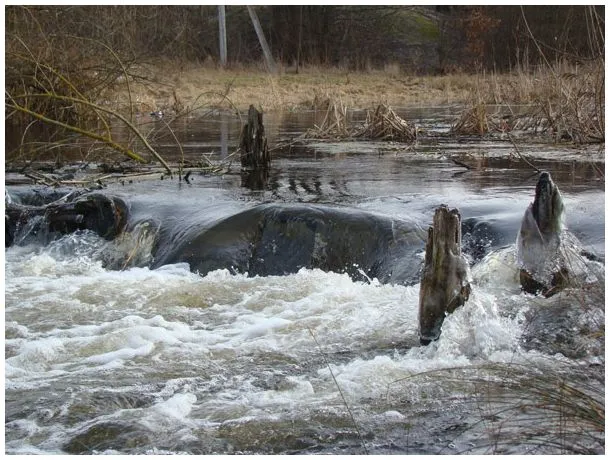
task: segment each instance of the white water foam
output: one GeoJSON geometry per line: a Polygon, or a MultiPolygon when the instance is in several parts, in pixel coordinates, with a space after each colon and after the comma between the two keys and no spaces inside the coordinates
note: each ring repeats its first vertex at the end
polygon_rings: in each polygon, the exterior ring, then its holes
{"type": "MultiPolygon", "coordinates": [[[[169,424],[187,438],[193,430],[228,422],[239,423],[254,419],[272,419],[290,414],[298,417],[314,408],[342,407],[340,391],[351,405],[385,398],[394,391],[395,382],[426,371],[487,362],[511,362],[536,359],[538,353],[520,351],[519,342],[523,325],[522,314],[504,315],[495,294],[477,285],[468,303],[446,318],[440,339],[427,347],[417,347],[417,325],[419,286],[396,286],[352,281],[348,275],[305,269],[288,276],[250,277],[219,270],[202,277],[190,272],[186,264],[167,265],[156,270],[134,267],[121,272],[104,270],[99,263],[81,256],[75,259],[56,258],[48,252],[7,249],[6,324],[12,335],[7,337],[6,390],[15,399],[24,392],[63,385],[86,392],[112,391],[148,394],[155,402],[142,409],[116,407],[97,420],[132,419],[154,432],[165,433],[169,424]]],[[[513,301],[527,311],[524,296],[514,294],[513,301]]],[[[503,282],[504,293],[515,289],[509,276],[503,282]]],[[[36,451],[26,443],[14,448],[14,452],[36,451]]],[[[57,404],[70,405],[61,395],[57,404]]],[[[485,275],[480,273],[481,286],[485,286],[485,275]]],[[[25,432],[24,438],[40,436],[25,432]]],[[[54,443],[66,441],[60,435],[54,443]]]]}

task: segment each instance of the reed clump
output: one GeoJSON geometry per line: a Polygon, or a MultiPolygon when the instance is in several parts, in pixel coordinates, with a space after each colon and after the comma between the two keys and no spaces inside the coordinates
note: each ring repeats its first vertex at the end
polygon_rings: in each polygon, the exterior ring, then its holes
{"type": "Polygon", "coordinates": [[[534,124],[541,130],[550,134],[557,140],[568,140],[577,143],[600,143],[605,141],[605,92],[604,63],[602,59],[588,65],[584,65],[565,71],[558,67],[551,70],[542,82],[539,94],[535,100],[535,107],[531,114],[534,124]]]}
{"type": "Polygon", "coordinates": [[[496,113],[489,113],[487,105],[480,98],[462,111],[459,117],[450,129],[450,134],[454,135],[475,136],[482,136],[492,133],[505,133],[514,129],[514,125],[516,118],[509,116],[501,116],[496,113]]]}
{"type": "Polygon", "coordinates": [[[363,126],[354,133],[354,137],[361,138],[404,142],[411,143],[417,141],[417,129],[415,125],[410,123],[399,116],[387,104],[379,104],[376,109],[367,111],[367,117],[363,126]]]}
{"type": "Polygon", "coordinates": [[[417,127],[397,115],[391,107],[384,103],[378,104],[374,110],[368,110],[365,122],[361,126],[351,127],[348,118],[348,109],[340,98],[329,98],[316,102],[316,107],[320,107],[326,112],[321,124],[316,125],[305,133],[305,138],[336,140],[355,139],[395,141],[414,143],[417,139],[417,127]]]}
{"type": "Polygon", "coordinates": [[[317,139],[346,139],[352,136],[348,121],[348,110],[341,98],[335,97],[330,97],[326,99],[318,102],[316,107],[326,108],[323,120],[320,124],[314,124],[314,127],[308,130],[305,134],[304,138],[317,139]]]}
{"type": "Polygon", "coordinates": [[[489,132],[489,124],[486,106],[482,102],[477,102],[471,107],[464,110],[457,121],[451,128],[450,133],[460,135],[477,135],[481,136],[489,132]]]}

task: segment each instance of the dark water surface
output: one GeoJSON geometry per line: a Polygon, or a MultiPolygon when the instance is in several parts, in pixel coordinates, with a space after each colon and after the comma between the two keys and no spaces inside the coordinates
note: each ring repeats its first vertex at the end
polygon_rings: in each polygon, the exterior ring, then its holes
{"type": "MultiPolygon", "coordinates": [[[[446,318],[440,341],[420,348],[417,334],[418,284],[405,286],[352,280],[348,275],[307,268],[284,276],[251,277],[225,269],[198,276],[184,263],[152,268],[154,237],[133,227],[142,222],[155,222],[174,244],[196,230],[261,203],[307,203],[364,211],[409,222],[426,230],[438,205],[458,207],[467,226],[463,243],[486,247],[485,252],[514,245],[521,218],[534,193],[537,174],[517,157],[505,159],[514,146],[503,139],[457,139],[444,136],[455,116],[457,108],[405,109],[401,113],[437,136],[422,136],[414,147],[392,142],[315,142],[287,145],[321,117],[316,113],[269,115],[264,119],[273,157],[268,175],[250,177],[240,171],[238,157],[226,175],[192,174],[189,182],[152,178],[108,185],[106,190],[130,202],[132,233],[111,243],[87,232],[67,236],[44,247],[32,244],[5,250],[5,432],[6,454],[80,453],[346,453],[350,454],[529,453],[603,452],[603,443],[583,425],[587,437],[564,432],[562,446],[554,445],[551,431],[533,434],[541,423],[537,412],[501,412],[494,402],[471,399],[477,389],[447,377],[424,377],[458,366],[520,365],[564,374],[570,382],[604,365],[604,351],[594,333],[605,325],[603,303],[584,306],[572,296],[539,299],[521,294],[513,268],[500,259],[486,259],[473,267],[474,294],[467,304],[446,318]],[[99,254],[112,253],[135,262],[122,271],[106,269],[99,254]],[[470,170],[453,162],[469,160],[470,170]],[[501,432],[508,441],[499,442],[501,432]]],[[[518,148],[539,168],[550,171],[564,197],[567,227],[590,252],[605,256],[605,222],[604,165],[596,151],[521,141],[518,148]]],[[[237,146],[240,124],[235,116],[221,114],[201,120],[191,119],[174,128],[191,162],[206,154],[213,162],[228,158],[237,146]]],[[[171,159],[180,155],[169,137],[160,150],[171,159]]],[[[586,380],[603,397],[603,370],[600,382],[586,380]]],[[[515,402],[535,398],[529,393],[512,395],[515,402]]],[[[146,125],[161,130],[160,121],[146,125]]]]}

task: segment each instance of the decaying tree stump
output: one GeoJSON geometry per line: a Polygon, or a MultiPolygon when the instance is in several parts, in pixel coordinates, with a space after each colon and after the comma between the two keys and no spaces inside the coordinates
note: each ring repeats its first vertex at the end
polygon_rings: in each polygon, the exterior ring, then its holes
{"type": "Polygon", "coordinates": [[[269,168],[257,168],[255,169],[243,169],[241,172],[241,186],[249,189],[255,191],[264,190],[267,188],[269,181],[269,168]]]}
{"type": "Polygon", "coordinates": [[[469,270],[467,262],[461,253],[461,217],[457,209],[449,210],[447,206],[443,205],[436,210],[433,220],[433,225],[429,228],[426,249],[424,268],[421,281],[419,305],[419,328],[420,344],[425,345],[439,338],[443,322],[446,315],[465,303],[471,291],[469,280],[469,270]]]}
{"type": "Polygon", "coordinates": [[[250,105],[248,113],[248,121],[242,130],[240,140],[240,154],[242,167],[247,168],[253,168],[257,169],[270,167],[270,156],[267,144],[264,127],[262,119],[262,113],[257,110],[253,105],[250,105]]]}

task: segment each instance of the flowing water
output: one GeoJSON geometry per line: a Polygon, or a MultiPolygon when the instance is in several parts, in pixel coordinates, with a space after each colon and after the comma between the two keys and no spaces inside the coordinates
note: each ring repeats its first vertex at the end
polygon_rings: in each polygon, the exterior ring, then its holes
{"type": "MultiPolygon", "coordinates": [[[[305,268],[283,276],[250,276],[225,268],[200,276],[183,263],[154,266],[154,236],[134,224],[129,234],[111,243],[88,231],[68,235],[43,246],[34,242],[5,249],[5,434],[6,454],[74,453],[368,453],[425,454],[471,452],[562,453],[567,447],[543,442],[538,446],[519,441],[518,431],[507,445],[492,439],[508,420],[471,400],[472,388],[438,376],[435,372],[458,367],[525,364],[528,368],[562,372],[573,380],[587,370],[603,367],[605,350],[595,334],[604,324],[603,302],[592,305],[567,294],[544,300],[520,293],[514,267],[507,265],[523,213],[532,198],[536,177],[523,163],[492,159],[512,147],[497,140],[460,142],[438,137],[411,149],[389,142],[316,143],[276,151],[269,176],[252,183],[235,169],[224,176],[193,175],[189,183],[155,179],[112,185],[106,190],[129,200],[133,223],[153,222],[175,244],[193,229],[263,202],[301,202],[339,206],[404,220],[426,229],[438,204],[459,208],[465,223],[464,245],[484,252],[467,251],[472,262],[473,294],[466,304],[446,318],[440,339],[426,347],[419,346],[417,326],[419,285],[382,284],[375,279],[356,281],[346,274],[305,268]],[[448,160],[452,154],[484,153],[491,166],[468,171],[448,160]],[[127,261],[124,271],[105,268],[111,257],[127,261]],[[481,257],[503,247],[503,257],[481,257]]],[[[562,158],[573,152],[541,145],[529,147],[540,155],[539,164],[552,173],[564,197],[567,227],[587,250],[605,256],[604,188],[590,162],[553,161],[553,153],[562,158]]],[[[191,120],[180,133],[189,159],[205,154],[214,159],[226,157],[237,144],[236,121],[221,115],[201,121],[191,120]]],[[[285,114],[283,119],[270,121],[267,131],[272,145],[302,132],[311,122],[307,115],[285,114]]],[[[441,130],[447,108],[410,115],[441,130]]],[[[603,452],[603,435],[579,442],[592,452],[603,452]]],[[[603,291],[603,265],[596,275],[603,291]]],[[[603,395],[603,371],[598,386],[603,395]]]]}

